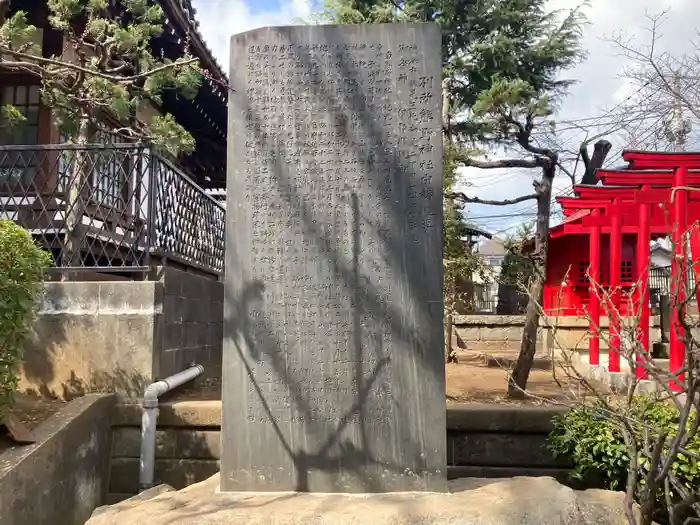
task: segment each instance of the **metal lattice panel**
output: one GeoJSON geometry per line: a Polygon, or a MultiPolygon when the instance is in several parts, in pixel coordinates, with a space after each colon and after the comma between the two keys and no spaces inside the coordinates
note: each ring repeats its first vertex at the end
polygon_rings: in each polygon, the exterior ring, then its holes
{"type": "Polygon", "coordinates": [[[186,263],[212,269],[219,273],[223,271],[225,208],[212,197],[208,195],[195,183],[164,158],[153,157],[152,167],[156,183],[155,222],[155,245],[158,254],[168,257],[175,257],[186,263]]]}

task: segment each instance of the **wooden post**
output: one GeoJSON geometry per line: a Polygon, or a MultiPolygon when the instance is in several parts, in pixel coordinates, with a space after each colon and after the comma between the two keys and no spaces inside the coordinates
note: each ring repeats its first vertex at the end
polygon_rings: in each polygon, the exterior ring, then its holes
{"type": "Polygon", "coordinates": [[[612,372],[620,372],[620,320],[619,313],[621,300],[620,293],[621,264],[622,252],[622,234],[620,206],[621,204],[620,199],[615,199],[612,211],[612,225],[610,237],[610,279],[609,286],[610,306],[608,314],[609,320],[608,370],[612,372]]]}
{"type": "MultiPolygon", "coordinates": [[[[649,254],[650,227],[651,211],[649,203],[639,205],[639,221],[637,241],[637,294],[639,309],[639,342],[643,350],[636,355],[637,366],[635,370],[637,379],[648,379],[648,373],[642,365],[646,362],[649,356],[649,327],[650,313],[648,279],[650,252],[649,254]]],[[[643,185],[641,191],[648,191],[651,186],[643,185]]]]}
{"type": "MultiPolygon", "coordinates": [[[[671,300],[670,339],[670,354],[669,371],[677,376],[681,382],[684,378],[684,374],[680,371],[685,364],[684,328],[680,321],[685,316],[685,283],[687,276],[686,268],[687,264],[687,254],[685,248],[685,231],[687,227],[687,192],[683,190],[675,190],[672,194],[673,209],[672,236],[674,247],[674,255],[671,271],[671,300]]],[[[687,171],[685,167],[675,169],[673,187],[679,188],[687,185],[687,171]]],[[[675,391],[682,391],[681,383],[671,380],[669,387],[675,391]]]]}
{"type": "MultiPolygon", "coordinates": [[[[600,340],[599,336],[600,326],[600,303],[599,299],[600,275],[600,226],[595,226],[590,228],[589,241],[589,304],[588,306],[590,319],[589,332],[589,365],[600,365],[600,340]]],[[[592,216],[597,217],[600,215],[600,211],[596,209],[592,211],[592,216]]]]}

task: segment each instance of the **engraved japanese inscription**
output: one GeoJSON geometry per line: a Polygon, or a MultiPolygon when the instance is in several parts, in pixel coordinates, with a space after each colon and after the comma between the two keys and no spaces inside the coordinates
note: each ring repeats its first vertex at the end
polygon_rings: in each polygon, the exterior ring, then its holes
{"type": "Polygon", "coordinates": [[[445,489],[445,417],[442,345],[442,208],[441,65],[440,32],[434,24],[359,25],[263,28],[232,37],[231,56],[223,388],[222,490],[365,492],[445,489]]]}

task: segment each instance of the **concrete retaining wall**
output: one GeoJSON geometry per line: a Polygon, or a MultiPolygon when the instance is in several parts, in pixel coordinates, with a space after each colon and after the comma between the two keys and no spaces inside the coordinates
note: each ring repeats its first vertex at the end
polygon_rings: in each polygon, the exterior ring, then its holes
{"type": "MultiPolygon", "coordinates": [[[[458,335],[468,350],[497,353],[519,351],[525,316],[495,315],[465,315],[454,317],[455,328],[458,335]]],[[[538,335],[538,353],[545,355],[555,354],[562,349],[586,353],[588,348],[589,326],[588,320],[582,317],[567,317],[561,316],[541,319],[538,335]]],[[[650,343],[661,341],[661,325],[659,316],[651,316],[650,321],[650,343]]],[[[600,319],[600,329],[606,332],[609,325],[607,316],[600,319]]],[[[601,339],[601,349],[604,355],[607,347],[605,341],[601,339]]]]}
{"type": "Polygon", "coordinates": [[[466,405],[447,409],[447,455],[448,473],[450,477],[491,477],[532,476],[551,476],[563,482],[568,482],[568,473],[572,466],[565,461],[554,459],[546,447],[547,437],[552,428],[552,417],[561,412],[561,409],[549,407],[514,407],[494,405],[466,405]]]}
{"type": "Polygon", "coordinates": [[[129,399],[139,397],[148,383],[180,371],[194,362],[204,364],[207,375],[220,376],[223,314],[223,282],[169,268],[158,268],[152,281],[86,282],[51,282],[47,284],[32,338],[25,349],[25,362],[21,372],[21,389],[47,396],[69,399],[91,392],[115,392],[129,399]]]}
{"type": "MultiPolygon", "coordinates": [[[[173,403],[163,403],[159,409],[155,471],[156,482],[168,484],[178,489],[206,479],[219,471],[221,415],[221,401],[184,401],[173,403]]],[[[141,411],[139,405],[118,405],[113,416],[113,430],[111,456],[111,470],[107,503],[115,503],[133,495],[138,492],[141,411]]]]}
{"type": "MultiPolygon", "coordinates": [[[[447,408],[448,472],[449,477],[504,477],[520,475],[535,476],[552,476],[566,482],[571,465],[554,459],[545,447],[547,436],[551,428],[551,418],[560,410],[549,407],[510,407],[495,405],[466,405],[447,408]]],[[[218,471],[220,454],[220,437],[221,403],[216,401],[165,403],[160,409],[155,481],[181,488],[209,477],[218,471]]],[[[113,503],[135,494],[138,490],[139,441],[140,409],[135,405],[120,405],[115,410],[112,449],[110,491],[108,502],[113,503]]]]}
{"type": "MultiPolygon", "coordinates": [[[[543,345],[547,352],[551,352],[555,355],[563,349],[571,351],[576,351],[586,356],[588,352],[590,331],[588,319],[580,317],[551,317],[541,320],[541,329],[543,333],[543,345]]],[[[662,340],[660,316],[651,316],[649,327],[650,341],[651,345],[662,340]]],[[[601,337],[600,346],[602,353],[601,358],[607,362],[607,336],[601,337]]],[[[607,335],[609,327],[609,318],[601,317],[599,325],[600,331],[607,335]]]]}
{"type": "MultiPolygon", "coordinates": [[[[517,315],[462,315],[455,317],[454,322],[456,331],[461,340],[465,343],[467,350],[471,350],[497,353],[503,351],[513,351],[519,349],[525,317],[517,315]]],[[[538,336],[538,346],[542,346],[541,332],[538,336]]]]}
{"type": "Polygon", "coordinates": [[[0,455],[0,525],[83,525],[96,507],[102,504],[107,493],[110,440],[110,423],[115,396],[107,395],[90,395],[73,401],[34,430],[32,434],[37,440],[36,444],[3,451],[0,455]]]}

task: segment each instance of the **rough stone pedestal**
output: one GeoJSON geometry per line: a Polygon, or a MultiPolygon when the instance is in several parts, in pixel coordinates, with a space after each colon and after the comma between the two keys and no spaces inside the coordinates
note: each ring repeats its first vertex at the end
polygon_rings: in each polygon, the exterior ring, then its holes
{"type": "Polygon", "coordinates": [[[558,483],[551,478],[516,478],[505,480],[465,479],[451,482],[452,494],[404,493],[362,495],[288,494],[215,493],[220,480],[216,477],[181,491],[161,494],[147,502],[134,504],[127,501],[107,509],[102,509],[85,525],[117,525],[143,523],[154,525],[368,525],[627,525],[623,504],[624,493],[599,490],[575,491],[558,483]]]}

